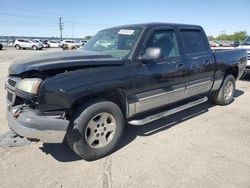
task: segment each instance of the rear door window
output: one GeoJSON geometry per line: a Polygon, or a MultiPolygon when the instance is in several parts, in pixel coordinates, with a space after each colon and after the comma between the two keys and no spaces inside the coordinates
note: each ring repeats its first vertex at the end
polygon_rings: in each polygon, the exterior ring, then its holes
{"type": "Polygon", "coordinates": [[[182,29],[180,32],[181,32],[181,35],[183,43],[185,53],[188,54],[206,53],[208,53],[207,43],[204,38],[204,34],[199,30],[182,29]]]}

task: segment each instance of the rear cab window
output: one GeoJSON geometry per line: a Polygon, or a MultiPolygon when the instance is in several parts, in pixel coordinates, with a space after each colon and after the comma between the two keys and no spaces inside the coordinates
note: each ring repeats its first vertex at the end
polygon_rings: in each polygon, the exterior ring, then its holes
{"type": "Polygon", "coordinates": [[[197,29],[181,29],[180,31],[183,44],[185,54],[187,55],[198,54],[205,54],[209,53],[209,50],[207,42],[204,38],[204,34],[201,30],[197,29]]]}

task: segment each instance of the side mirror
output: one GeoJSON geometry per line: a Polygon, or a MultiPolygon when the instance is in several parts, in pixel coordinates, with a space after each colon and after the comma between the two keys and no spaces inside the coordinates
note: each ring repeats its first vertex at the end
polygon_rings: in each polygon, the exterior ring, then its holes
{"type": "Polygon", "coordinates": [[[162,55],[161,48],[155,47],[150,47],[146,49],[144,55],[140,56],[139,59],[139,60],[144,61],[153,61],[161,58],[162,55]]]}

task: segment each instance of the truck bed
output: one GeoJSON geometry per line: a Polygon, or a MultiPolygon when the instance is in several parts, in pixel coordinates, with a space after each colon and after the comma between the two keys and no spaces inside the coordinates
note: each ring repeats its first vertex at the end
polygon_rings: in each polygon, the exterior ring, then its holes
{"type": "Polygon", "coordinates": [[[232,66],[238,66],[239,70],[239,75],[237,76],[238,80],[244,73],[245,67],[246,67],[246,63],[245,59],[247,56],[247,51],[243,49],[212,49],[216,65],[215,67],[215,71],[222,70],[222,71],[226,69],[227,67],[232,66]]]}

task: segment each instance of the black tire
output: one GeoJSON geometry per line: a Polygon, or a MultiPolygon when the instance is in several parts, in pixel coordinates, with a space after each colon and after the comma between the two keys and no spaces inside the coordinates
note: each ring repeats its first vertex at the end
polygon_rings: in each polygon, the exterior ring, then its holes
{"type": "Polygon", "coordinates": [[[230,74],[225,77],[221,86],[220,89],[212,93],[212,99],[215,104],[222,105],[226,105],[230,104],[233,100],[234,95],[236,86],[235,79],[235,77],[234,76],[230,74]],[[227,97],[227,90],[226,90],[229,83],[229,81],[232,85],[232,91],[230,92],[229,93],[227,97]]]}
{"type": "Polygon", "coordinates": [[[3,45],[1,43],[0,45],[0,50],[4,49],[3,48],[3,45]]]}
{"type": "Polygon", "coordinates": [[[38,47],[34,45],[32,47],[33,50],[38,50],[38,47]]]}
{"type": "MultiPolygon", "coordinates": [[[[77,107],[74,114],[71,119],[70,123],[70,127],[66,135],[67,141],[71,149],[78,155],[84,159],[89,161],[98,159],[108,155],[113,152],[121,139],[123,134],[124,126],[124,122],[123,115],[119,107],[114,103],[110,101],[102,100],[93,100],[82,106],[77,107]],[[102,113],[106,113],[111,114],[112,118],[114,118],[116,126],[114,133],[109,133],[113,137],[107,142],[109,142],[106,146],[98,148],[92,148],[99,146],[98,144],[93,146],[89,145],[86,136],[89,130],[88,126],[90,122],[95,117],[102,113]]],[[[93,134],[98,139],[96,132],[91,131],[92,132],[88,134],[93,134]]],[[[105,133],[104,138],[108,140],[106,136],[109,135],[105,133]]],[[[97,142],[98,140],[95,140],[93,143],[97,142]]]]}
{"type": "Polygon", "coordinates": [[[19,50],[21,49],[20,45],[15,45],[15,47],[18,51],[19,50]]]}

